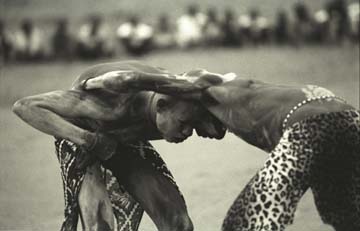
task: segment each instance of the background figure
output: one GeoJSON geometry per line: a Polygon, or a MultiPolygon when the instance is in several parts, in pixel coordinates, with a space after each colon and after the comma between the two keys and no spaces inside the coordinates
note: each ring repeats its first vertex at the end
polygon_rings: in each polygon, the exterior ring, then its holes
{"type": "Polygon", "coordinates": [[[223,36],[220,21],[219,23],[217,12],[215,8],[212,7],[208,9],[207,15],[205,23],[203,27],[203,39],[206,46],[214,46],[219,45],[222,37],[223,36]]]}
{"type": "Polygon", "coordinates": [[[39,60],[45,57],[46,51],[46,45],[43,32],[33,24],[33,22],[29,19],[24,19],[21,23],[19,30],[15,32],[14,43],[14,48],[15,56],[17,60],[26,61],[30,61],[39,60]]]}
{"type": "Polygon", "coordinates": [[[53,58],[58,59],[68,60],[72,58],[72,48],[71,50],[73,43],[72,38],[68,30],[68,21],[65,19],[60,19],[56,22],[56,26],[54,34],[53,33],[51,40],[53,58]]]}
{"type": "Polygon", "coordinates": [[[350,24],[350,34],[352,41],[356,42],[358,43],[360,39],[360,6],[359,2],[355,2],[348,5],[348,12],[350,24]]]}
{"type": "Polygon", "coordinates": [[[350,27],[348,13],[345,1],[343,0],[332,0],[327,4],[326,9],[327,10],[329,17],[329,32],[328,36],[331,43],[341,43],[349,33],[349,25],[350,27]]]}
{"type": "Polygon", "coordinates": [[[289,20],[287,14],[284,10],[280,10],[277,14],[273,33],[274,35],[275,42],[280,45],[287,44],[290,42],[290,29],[289,20]]]}
{"type": "Polygon", "coordinates": [[[145,23],[140,22],[139,18],[135,15],[130,17],[128,21],[119,26],[117,30],[117,37],[120,41],[128,53],[134,55],[140,55],[144,54],[150,50],[152,45],[153,33],[153,28],[145,23]]]}
{"type": "Polygon", "coordinates": [[[224,46],[235,46],[240,45],[241,42],[239,34],[237,22],[236,23],[234,12],[230,9],[226,9],[224,14],[224,18],[221,24],[222,33],[223,35],[223,39],[222,41],[224,46]]]}
{"type": "Polygon", "coordinates": [[[4,23],[1,19],[0,22],[0,63],[3,62],[8,62],[11,57],[11,53],[12,49],[11,40],[9,33],[6,29],[5,22],[4,23]]]}
{"type": "Polygon", "coordinates": [[[255,45],[262,44],[268,42],[269,38],[269,25],[268,21],[265,17],[261,16],[258,10],[258,9],[253,8],[248,15],[243,15],[239,17],[240,31],[241,35],[243,36],[244,40],[250,43],[255,45]]]}
{"type": "Polygon", "coordinates": [[[113,55],[113,45],[110,37],[110,33],[109,29],[103,22],[101,17],[96,15],[92,15],[89,19],[87,23],[83,24],[80,28],[78,35],[76,48],[78,56],[84,59],[93,59],[103,57],[109,57],[113,55]]]}
{"type": "Polygon", "coordinates": [[[187,48],[199,45],[202,39],[202,28],[205,22],[205,17],[201,12],[200,14],[199,9],[197,5],[189,5],[186,14],[180,16],[178,20],[177,21],[177,34],[176,36],[178,45],[182,48],[187,48]]]}
{"type": "Polygon", "coordinates": [[[173,48],[176,44],[175,37],[175,33],[173,25],[170,22],[170,20],[167,14],[163,14],[158,17],[158,21],[156,26],[153,40],[155,49],[166,49],[173,48]]]}
{"type": "Polygon", "coordinates": [[[321,9],[314,14],[314,41],[321,43],[327,42],[329,39],[329,15],[326,9],[321,9]]]}
{"type": "Polygon", "coordinates": [[[314,36],[313,31],[314,25],[312,17],[311,17],[308,9],[304,3],[300,2],[296,4],[295,3],[294,9],[295,17],[294,30],[295,34],[296,42],[298,45],[304,43],[313,42],[313,38],[314,36]]]}

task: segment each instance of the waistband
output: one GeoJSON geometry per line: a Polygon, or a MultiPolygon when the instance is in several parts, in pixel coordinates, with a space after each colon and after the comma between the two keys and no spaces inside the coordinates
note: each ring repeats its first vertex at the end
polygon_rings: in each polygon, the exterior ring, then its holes
{"type": "MultiPolygon", "coordinates": [[[[292,129],[300,124],[308,122],[314,120],[322,119],[326,119],[328,117],[347,118],[359,118],[359,123],[360,121],[360,110],[352,109],[347,109],[349,110],[345,110],[333,112],[329,112],[312,115],[305,118],[297,122],[296,122],[284,130],[292,129]]],[[[360,122],[359,125],[357,126],[360,126],[360,122]]]]}
{"type": "Polygon", "coordinates": [[[310,98],[306,99],[301,102],[300,102],[296,105],[289,111],[285,117],[285,118],[282,124],[282,130],[285,131],[287,124],[290,118],[295,112],[297,110],[303,106],[312,102],[315,101],[323,100],[328,99],[341,101],[341,102],[345,103],[347,102],[343,99],[337,96],[329,95],[325,95],[327,96],[322,96],[310,98]]]}

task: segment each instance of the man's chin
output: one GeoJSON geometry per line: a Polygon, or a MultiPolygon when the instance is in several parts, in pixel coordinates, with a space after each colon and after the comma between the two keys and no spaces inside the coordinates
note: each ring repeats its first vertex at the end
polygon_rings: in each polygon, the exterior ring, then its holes
{"type": "Polygon", "coordinates": [[[186,138],[180,138],[173,137],[169,138],[165,138],[166,141],[172,143],[179,143],[183,142],[186,138]]]}

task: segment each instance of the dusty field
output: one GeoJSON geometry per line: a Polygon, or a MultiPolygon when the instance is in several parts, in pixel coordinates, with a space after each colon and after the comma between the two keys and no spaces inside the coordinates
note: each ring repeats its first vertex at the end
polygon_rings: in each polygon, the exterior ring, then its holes
{"type": "MultiPolygon", "coordinates": [[[[48,64],[0,66],[0,230],[58,230],[63,217],[63,200],[59,169],[54,152],[53,139],[33,129],[18,119],[10,110],[11,105],[18,97],[58,89],[65,89],[84,68],[93,63],[58,63],[48,64]]],[[[167,68],[174,72],[181,72],[198,66],[217,72],[233,71],[241,75],[276,83],[308,83],[320,85],[329,88],[355,106],[359,108],[359,47],[346,46],[341,48],[305,48],[301,49],[279,48],[265,48],[257,49],[198,51],[174,53],[157,53],[143,59],[148,63],[167,68]]],[[[239,192],[262,165],[266,157],[265,153],[246,144],[229,133],[224,140],[212,141],[193,137],[182,144],[176,145],[163,142],[154,142],[154,144],[167,162],[175,177],[187,201],[189,212],[195,226],[195,230],[204,231],[214,231],[219,229],[227,210],[239,192]]],[[[322,224],[314,206],[310,190],[301,201],[296,216],[295,224],[288,229],[292,231],[324,231],[332,229],[322,224]]],[[[145,218],[140,230],[147,231],[155,230],[150,220],[145,218]]],[[[120,57],[121,60],[129,57],[120,57]]]]}

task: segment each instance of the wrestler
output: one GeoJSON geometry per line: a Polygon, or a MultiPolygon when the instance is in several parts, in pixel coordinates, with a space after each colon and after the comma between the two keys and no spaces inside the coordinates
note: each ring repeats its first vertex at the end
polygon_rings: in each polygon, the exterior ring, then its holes
{"type": "Polygon", "coordinates": [[[359,111],[328,90],[321,87],[311,85],[293,86],[277,85],[255,80],[239,78],[234,74],[223,75],[195,69],[181,76],[166,75],[150,76],[140,72],[121,73],[95,78],[85,83],[84,89],[100,89],[119,93],[131,90],[150,90],[185,99],[191,99],[202,104],[214,115],[233,133],[247,142],[269,153],[268,158],[262,167],[246,186],[235,201],[228,212],[222,227],[223,231],[238,230],[283,230],[292,223],[297,204],[307,189],[312,188],[316,205],[323,222],[331,225],[338,231],[353,231],[360,230],[360,120],[359,111]]]}
{"type": "Polygon", "coordinates": [[[225,131],[221,124],[214,119],[209,113],[205,114],[198,105],[153,92],[133,92],[121,94],[116,94],[100,89],[84,91],[83,84],[98,76],[108,76],[115,72],[119,73],[125,71],[140,71],[149,75],[157,75],[168,74],[165,70],[148,66],[137,62],[118,62],[98,65],[87,70],[76,79],[70,90],[56,91],[38,95],[26,97],[17,101],[13,107],[13,111],[22,119],[35,128],[56,138],[55,144],[59,161],[61,166],[65,197],[65,220],[62,226],[62,230],[76,230],[78,214],[80,215],[84,230],[113,230],[113,213],[117,217],[118,230],[137,230],[142,214],[142,208],[146,211],[160,231],[192,230],[192,224],[187,212],[185,202],[164,162],[147,140],[164,139],[170,142],[181,142],[191,135],[194,126],[200,134],[213,138],[223,138],[225,131]],[[115,185],[111,175],[116,177],[121,186],[115,185]],[[103,181],[102,173],[106,175],[106,191],[103,181]],[[101,160],[101,165],[112,172],[111,174],[102,168],[97,160],[101,160]]]}

